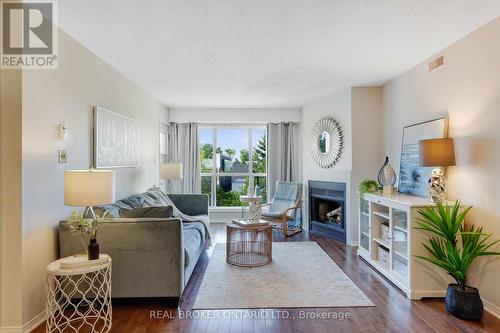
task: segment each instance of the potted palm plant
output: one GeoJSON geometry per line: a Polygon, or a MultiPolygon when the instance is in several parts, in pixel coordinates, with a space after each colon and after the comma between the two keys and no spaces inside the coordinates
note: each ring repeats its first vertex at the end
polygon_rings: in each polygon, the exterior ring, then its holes
{"type": "Polygon", "coordinates": [[[489,250],[500,241],[491,241],[492,234],[483,233],[483,228],[465,224],[464,219],[472,207],[468,207],[462,210],[460,208],[460,203],[458,199],[453,206],[446,206],[440,203],[435,206],[419,210],[421,216],[418,220],[418,229],[425,231],[432,235],[424,245],[430,256],[416,256],[445,270],[456,282],[448,285],[445,301],[447,311],[457,317],[466,320],[481,320],[483,313],[483,306],[478,289],[467,285],[467,275],[472,264],[476,258],[483,256],[500,255],[500,253],[489,250]]]}

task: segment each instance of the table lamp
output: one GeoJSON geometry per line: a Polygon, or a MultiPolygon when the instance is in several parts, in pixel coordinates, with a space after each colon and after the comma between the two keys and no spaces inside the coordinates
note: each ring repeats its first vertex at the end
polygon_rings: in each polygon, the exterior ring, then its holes
{"type": "Polygon", "coordinates": [[[113,171],[107,170],[92,170],[66,170],[64,173],[64,204],[70,206],[77,206],[86,207],[84,215],[85,217],[89,212],[95,220],[96,216],[92,207],[92,206],[110,204],[115,201],[115,176],[113,171]]]}
{"type": "Polygon", "coordinates": [[[183,178],[183,167],[182,163],[165,163],[160,166],[160,179],[171,181],[175,192],[175,185],[174,180],[179,180],[183,178]]]}
{"type": "Polygon", "coordinates": [[[429,182],[429,196],[432,202],[441,203],[446,201],[446,180],[444,174],[443,167],[448,166],[455,166],[454,140],[451,138],[441,138],[437,139],[419,140],[420,165],[426,167],[434,167],[429,182]]]}

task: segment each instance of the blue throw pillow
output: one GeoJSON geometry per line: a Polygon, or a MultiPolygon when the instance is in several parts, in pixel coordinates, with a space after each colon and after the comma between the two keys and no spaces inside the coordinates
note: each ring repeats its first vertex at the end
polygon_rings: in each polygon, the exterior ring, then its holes
{"type": "Polygon", "coordinates": [[[141,198],[137,196],[130,196],[126,198],[121,200],[124,204],[132,208],[139,208],[143,207],[144,200],[141,198]]]}

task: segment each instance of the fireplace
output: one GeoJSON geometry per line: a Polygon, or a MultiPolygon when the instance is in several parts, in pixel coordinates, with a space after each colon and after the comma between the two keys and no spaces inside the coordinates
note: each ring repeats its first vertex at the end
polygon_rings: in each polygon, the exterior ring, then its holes
{"type": "Polygon", "coordinates": [[[316,234],[336,239],[345,243],[346,239],[345,216],[346,184],[338,182],[309,181],[309,210],[310,232],[316,234]]]}

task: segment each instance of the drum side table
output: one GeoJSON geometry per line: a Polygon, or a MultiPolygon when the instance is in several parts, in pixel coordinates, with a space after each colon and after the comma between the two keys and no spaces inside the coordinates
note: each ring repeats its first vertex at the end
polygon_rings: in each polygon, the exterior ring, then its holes
{"type": "Polygon", "coordinates": [[[46,309],[47,315],[46,332],[78,332],[85,328],[89,331],[102,333],[111,331],[112,319],[111,288],[111,258],[105,254],[101,254],[99,259],[103,260],[97,264],[67,269],[60,267],[65,258],[55,261],[47,266],[47,279],[46,284],[47,298],[46,309]]]}
{"type": "Polygon", "coordinates": [[[242,267],[256,267],[265,265],[271,263],[272,259],[272,225],[268,224],[260,226],[242,226],[232,223],[226,225],[227,236],[226,245],[226,262],[232,265],[242,267]]]}

